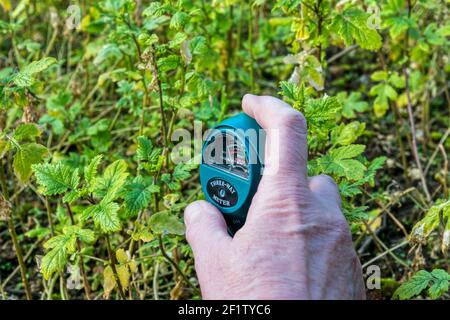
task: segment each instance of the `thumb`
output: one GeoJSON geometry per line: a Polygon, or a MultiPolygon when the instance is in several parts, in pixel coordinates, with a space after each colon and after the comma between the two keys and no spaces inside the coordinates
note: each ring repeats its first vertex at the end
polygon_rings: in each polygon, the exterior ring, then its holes
{"type": "Polygon", "coordinates": [[[228,235],[226,223],[222,215],[216,207],[205,201],[197,201],[190,204],[185,210],[184,216],[186,228],[186,237],[193,250],[196,261],[201,261],[208,258],[211,253],[217,253],[220,247],[229,243],[230,243],[232,238],[228,235]]]}

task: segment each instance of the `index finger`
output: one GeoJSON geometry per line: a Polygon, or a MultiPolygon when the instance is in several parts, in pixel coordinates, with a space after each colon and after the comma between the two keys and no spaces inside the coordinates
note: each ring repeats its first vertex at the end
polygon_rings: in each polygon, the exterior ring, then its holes
{"type": "Polygon", "coordinates": [[[281,100],[270,96],[259,96],[247,94],[243,97],[242,105],[245,113],[256,120],[261,127],[266,130],[265,172],[269,171],[273,172],[272,168],[276,168],[276,176],[283,178],[297,178],[307,186],[307,161],[308,157],[307,134],[307,126],[306,121],[302,113],[294,109],[289,105],[281,100]]]}

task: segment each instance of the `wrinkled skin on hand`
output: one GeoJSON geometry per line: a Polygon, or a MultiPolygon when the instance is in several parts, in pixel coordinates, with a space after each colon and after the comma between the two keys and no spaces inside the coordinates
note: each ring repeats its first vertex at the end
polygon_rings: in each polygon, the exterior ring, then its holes
{"type": "MultiPolygon", "coordinates": [[[[324,175],[307,178],[307,128],[304,116],[279,99],[269,97],[246,95],[243,100],[243,111],[255,119],[267,132],[267,141],[276,141],[271,129],[278,130],[279,143],[279,159],[277,175],[263,175],[249,210],[246,223],[232,238],[228,235],[226,224],[220,212],[212,205],[204,201],[197,201],[186,207],[185,216],[187,238],[193,250],[197,274],[204,299],[365,299],[365,294],[361,266],[353,246],[348,225],[340,208],[341,200],[338,189],[332,178],[324,175]]],[[[266,168],[276,165],[270,156],[270,148],[266,148],[266,168]]]]}

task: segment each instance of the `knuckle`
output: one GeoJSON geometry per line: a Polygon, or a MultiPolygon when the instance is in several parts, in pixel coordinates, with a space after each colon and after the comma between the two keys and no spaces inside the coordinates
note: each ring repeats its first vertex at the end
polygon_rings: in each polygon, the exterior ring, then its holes
{"type": "Polygon", "coordinates": [[[280,126],[284,127],[301,129],[302,133],[306,133],[307,125],[306,120],[302,113],[299,112],[292,108],[291,108],[284,110],[280,115],[279,122],[280,126]]]}
{"type": "Polygon", "coordinates": [[[319,177],[327,183],[337,188],[338,187],[336,181],[330,176],[325,174],[321,174],[319,177]]]}
{"type": "Polygon", "coordinates": [[[332,222],[336,231],[341,234],[349,235],[350,233],[349,226],[347,221],[344,216],[340,215],[334,219],[333,220],[332,222]]]}

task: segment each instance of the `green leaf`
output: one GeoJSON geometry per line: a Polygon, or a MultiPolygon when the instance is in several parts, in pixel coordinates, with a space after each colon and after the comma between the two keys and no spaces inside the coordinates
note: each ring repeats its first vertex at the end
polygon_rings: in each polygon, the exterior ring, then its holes
{"type": "Polygon", "coordinates": [[[63,270],[67,262],[67,254],[65,250],[60,248],[56,248],[51,250],[42,258],[41,267],[41,271],[45,279],[48,280],[54,272],[61,271],[63,270]]]}
{"type": "Polygon", "coordinates": [[[137,156],[138,160],[143,161],[147,161],[151,158],[153,150],[153,145],[151,141],[147,137],[143,136],[139,136],[137,139],[138,143],[137,152],[137,156]]]}
{"type": "Polygon", "coordinates": [[[58,62],[55,58],[51,57],[47,57],[38,61],[34,61],[32,62],[21,70],[22,73],[31,74],[31,75],[44,71],[54,64],[58,62]]]}
{"type": "Polygon", "coordinates": [[[13,165],[15,173],[21,182],[27,182],[31,175],[32,171],[31,169],[32,165],[37,164],[42,162],[44,157],[47,153],[47,148],[39,144],[33,143],[29,143],[20,146],[15,155],[13,161],[13,165]]]}
{"type": "Polygon", "coordinates": [[[439,269],[434,269],[431,273],[433,277],[432,284],[428,291],[430,298],[434,299],[438,299],[440,297],[449,290],[450,274],[448,274],[445,270],[439,269]]]}
{"type": "Polygon", "coordinates": [[[361,100],[362,93],[358,92],[352,92],[348,97],[346,92],[342,92],[337,95],[338,100],[342,103],[342,114],[345,118],[350,119],[355,118],[356,116],[355,112],[363,112],[367,110],[369,106],[367,102],[361,100]]]}
{"type": "Polygon", "coordinates": [[[67,262],[67,255],[72,253],[76,251],[76,236],[73,234],[63,234],[61,235],[57,235],[50,239],[44,244],[44,248],[51,249],[47,254],[43,257],[41,267],[41,271],[45,278],[45,279],[49,279],[53,273],[59,271],[63,271],[64,268],[67,262]]]}
{"type": "Polygon", "coordinates": [[[98,167],[103,157],[102,155],[96,155],[91,161],[88,166],[85,167],[84,174],[85,180],[89,189],[89,191],[93,191],[91,190],[95,184],[95,178],[97,177],[97,173],[98,167]]]}
{"type": "Polygon", "coordinates": [[[385,71],[376,71],[371,75],[371,79],[375,81],[383,81],[387,80],[388,76],[388,73],[385,71]]]}
{"type": "Polygon", "coordinates": [[[179,30],[184,27],[184,25],[188,22],[189,18],[187,14],[185,12],[179,11],[173,15],[171,20],[170,23],[170,28],[177,30],[179,30]]]}
{"type": "Polygon", "coordinates": [[[326,155],[318,159],[318,163],[321,168],[325,173],[337,176],[338,177],[344,177],[350,180],[356,181],[363,178],[366,167],[360,162],[356,160],[352,159],[333,159],[330,155],[326,155]]]}
{"type": "Polygon", "coordinates": [[[155,214],[151,216],[149,220],[149,224],[153,232],[161,234],[167,234],[184,235],[185,229],[184,225],[177,217],[172,214],[161,212],[155,214]]]}
{"type": "Polygon", "coordinates": [[[363,221],[367,221],[369,217],[369,215],[367,211],[368,207],[366,206],[358,206],[360,207],[352,208],[343,207],[344,214],[347,220],[352,223],[359,223],[363,221]]]}
{"type": "Polygon", "coordinates": [[[433,278],[431,274],[425,270],[421,270],[413,276],[406,282],[401,285],[394,293],[394,297],[397,297],[402,300],[406,300],[412,298],[412,297],[420,294],[428,285],[433,278]]]}
{"type": "Polygon", "coordinates": [[[198,167],[198,165],[194,163],[179,163],[175,168],[172,176],[175,180],[179,181],[183,181],[191,177],[191,173],[190,172],[198,167]]]}
{"type": "Polygon", "coordinates": [[[31,86],[34,82],[34,75],[40,72],[44,71],[57,62],[55,58],[50,57],[46,57],[38,61],[35,61],[26,66],[19,72],[13,77],[13,81],[17,86],[22,87],[27,87],[31,86]]]}
{"type": "Polygon", "coordinates": [[[164,57],[159,59],[157,63],[159,71],[161,72],[165,72],[176,69],[179,65],[180,61],[180,57],[177,55],[170,55],[166,57],[164,57]]]}
{"type": "MultiPolygon", "coordinates": [[[[431,207],[426,214],[420,221],[416,223],[411,232],[410,237],[412,241],[416,241],[420,243],[424,243],[433,230],[435,230],[439,224],[440,220],[440,216],[439,215],[442,209],[443,209],[442,205],[436,205],[431,207]]],[[[450,205],[450,201],[448,201],[449,206],[450,205]]]]}
{"type": "Polygon", "coordinates": [[[80,198],[82,195],[83,194],[79,191],[81,190],[71,190],[71,191],[64,195],[63,200],[64,203],[69,203],[69,204],[80,198]]]}
{"type": "Polygon", "coordinates": [[[87,229],[82,229],[80,226],[76,225],[73,225],[69,226],[65,226],[63,230],[63,233],[67,235],[74,235],[78,238],[83,242],[89,244],[94,242],[96,238],[94,231],[87,229]]]}
{"type": "Polygon", "coordinates": [[[29,123],[31,124],[23,124],[19,125],[15,131],[13,137],[17,142],[21,142],[26,140],[33,141],[34,141],[36,137],[40,137],[41,133],[37,125],[33,123],[29,123]]]}
{"type": "Polygon", "coordinates": [[[314,129],[320,130],[327,129],[331,129],[335,125],[338,112],[342,109],[342,105],[336,97],[331,97],[326,95],[318,99],[311,99],[307,100],[304,110],[304,115],[307,121],[309,128],[314,129]]]}
{"type": "Polygon", "coordinates": [[[356,182],[357,183],[351,183],[347,181],[344,181],[339,184],[339,186],[340,194],[344,197],[351,197],[361,193],[362,192],[360,188],[359,189],[360,183],[356,182]]]}
{"type": "Polygon", "coordinates": [[[38,184],[42,187],[44,195],[55,195],[64,193],[70,189],[75,190],[79,183],[80,178],[78,173],[78,169],[73,170],[72,168],[65,165],[60,162],[56,164],[42,164],[34,165],[33,168],[38,184]]]}
{"type": "Polygon", "coordinates": [[[386,21],[387,26],[389,30],[390,35],[394,40],[398,38],[401,35],[406,32],[406,31],[412,24],[411,25],[411,20],[405,15],[401,16],[389,17],[386,21]]]}
{"type": "Polygon", "coordinates": [[[395,87],[400,89],[405,87],[405,78],[401,76],[396,72],[394,72],[389,78],[389,83],[390,83],[395,87]]]}
{"type": "Polygon", "coordinates": [[[97,177],[95,180],[95,184],[94,191],[96,196],[103,198],[103,202],[111,202],[119,196],[119,192],[122,187],[125,183],[128,176],[126,162],[123,160],[117,160],[111,164],[106,168],[102,177],[97,177]]]}
{"type": "Polygon", "coordinates": [[[135,214],[139,212],[139,211],[148,207],[151,198],[151,194],[159,192],[159,186],[153,184],[143,179],[138,177],[131,183],[125,186],[126,192],[124,198],[125,205],[127,209],[131,214],[135,214]]]}
{"type": "Polygon", "coordinates": [[[118,215],[119,205],[113,202],[107,203],[102,201],[98,204],[88,207],[83,213],[83,219],[85,220],[88,218],[92,217],[96,226],[97,226],[105,233],[113,232],[121,230],[121,226],[120,221],[118,215]]]}
{"type": "Polygon", "coordinates": [[[337,14],[330,26],[331,30],[335,30],[337,33],[343,40],[346,46],[352,45],[354,41],[362,47],[360,48],[376,51],[382,46],[382,39],[376,30],[368,27],[367,23],[369,16],[368,14],[361,10],[356,8],[348,8],[343,11],[342,14],[337,14]]]}
{"type": "Polygon", "coordinates": [[[370,164],[367,169],[366,174],[362,182],[364,183],[367,182],[372,186],[374,186],[375,182],[375,176],[377,171],[383,167],[385,162],[387,158],[383,156],[382,157],[378,157],[372,160],[370,164]]]}
{"type": "Polygon", "coordinates": [[[299,85],[297,85],[293,83],[285,81],[281,81],[280,84],[281,91],[280,94],[282,94],[294,108],[299,110],[303,108],[306,100],[308,98],[308,94],[306,89],[303,83],[299,85]]]}
{"type": "Polygon", "coordinates": [[[346,125],[342,124],[338,127],[332,132],[332,140],[333,144],[338,145],[346,146],[351,144],[356,141],[357,138],[364,132],[365,128],[365,124],[358,121],[354,121],[346,125]]]}
{"type": "MultiPolygon", "coordinates": [[[[414,225],[410,235],[410,240],[415,241],[421,243],[425,243],[427,238],[431,233],[434,230],[439,226],[440,220],[440,214],[442,211],[444,218],[448,219],[447,215],[450,215],[450,200],[446,201],[446,202],[438,201],[435,205],[431,207],[422,219],[414,225]]],[[[444,230],[443,247],[444,249],[449,246],[444,245],[448,241],[444,230]]]]}
{"type": "Polygon", "coordinates": [[[365,145],[356,144],[352,144],[354,145],[350,145],[341,147],[334,149],[329,152],[332,157],[337,160],[353,158],[361,154],[365,149],[365,145]]]}

